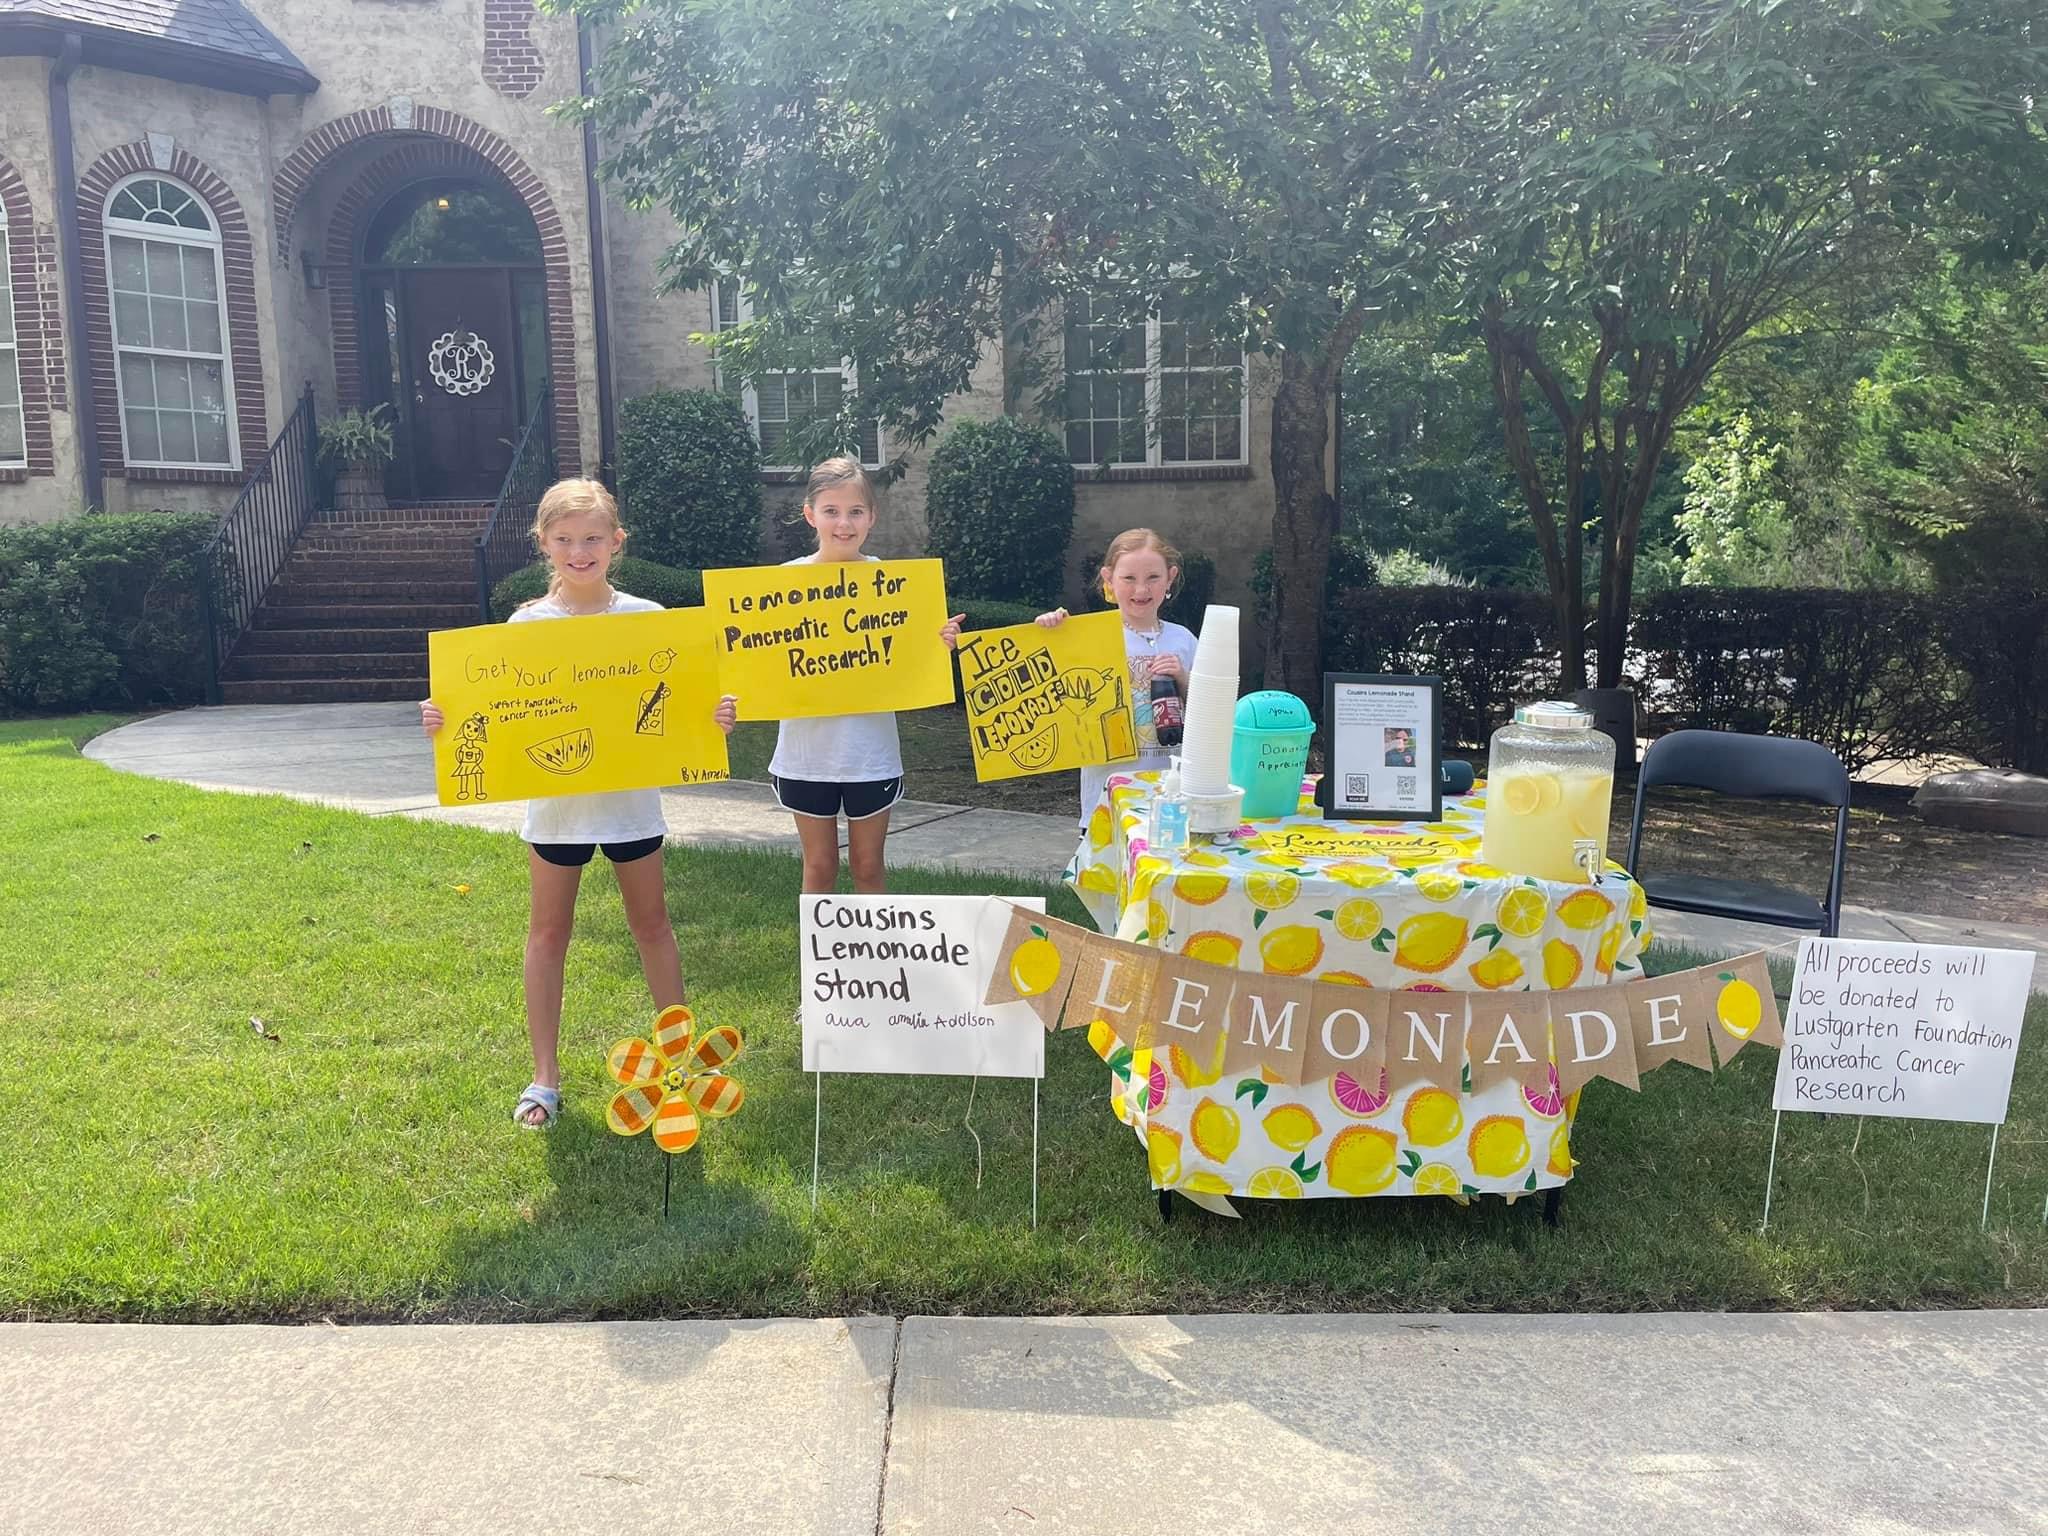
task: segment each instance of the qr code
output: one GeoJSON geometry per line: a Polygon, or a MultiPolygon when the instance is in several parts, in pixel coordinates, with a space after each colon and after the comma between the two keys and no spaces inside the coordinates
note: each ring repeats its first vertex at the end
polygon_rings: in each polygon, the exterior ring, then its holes
{"type": "Polygon", "coordinates": [[[1346,774],[1346,798],[1352,800],[1368,800],[1370,796],[1370,776],[1365,774],[1346,774]]]}
{"type": "Polygon", "coordinates": [[[1415,798],[1417,792],[1417,775],[1409,774],[1405,775],[1397,775],[1397,796],[1403,800],[1415,798]]]}

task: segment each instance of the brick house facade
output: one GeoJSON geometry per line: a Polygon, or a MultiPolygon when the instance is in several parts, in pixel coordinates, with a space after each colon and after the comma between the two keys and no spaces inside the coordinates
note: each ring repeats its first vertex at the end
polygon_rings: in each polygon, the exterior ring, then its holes
{"type": "MultiPolygon", "coordinates": [[[[226,510],[309,383],[320,415],[388,399],[403,418],[402,454],[417,462],[393,484],[395,502],[488,503],[509,446],[549,383],[557,463],[566,474],[604,464],[620,402],[657,387],[709,388],[712,361],[689,337],[720,323],[713,295],[656,293],[668,220],[596,199],[582,132],[546,112],[581,85],[577,23],[516,0],[15,0],[0,12],[0,231],[9,302],[0,332],[0,523],[54,519],[81,508],[226,510]],[[499,413],[466,424],[433,385],[445,356],[499,413]],[[471,250],[449,245],[450,228],[467,220],[471,250]]],[[[1238,598],[1272,506],[1262,369],[1239,359],[1249,403],[1202,439],[1080,481],[1074,566],[1122,527],[1148,522],[1217,559],[1222,594],[1238,598]]],[[[925,449],[909,454],[874,540],[883,554],[922,549],[925,449]]],[[[948,419],[989,418],[1002,411],[1002,363],[992,352],[947,410],[948,419]]],[[[777,406],[749,392],[756,429],[772,444],[777,406]]],[[[788,476],[771,476],[770,502],[789,502],[788,476]]]]}

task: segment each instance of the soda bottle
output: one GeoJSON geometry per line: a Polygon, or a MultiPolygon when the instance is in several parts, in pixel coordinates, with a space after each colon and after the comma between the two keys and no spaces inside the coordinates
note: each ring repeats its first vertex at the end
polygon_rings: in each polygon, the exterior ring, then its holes
{"type": "Polygon", "coordinates": [[[1183,739],[1184,715],[1182,702],[1172,678],[1156,676],[1151,679],[1149,689],[1156,737],[1160,745],[1170,747],[1180,745],[1183,739]]]}

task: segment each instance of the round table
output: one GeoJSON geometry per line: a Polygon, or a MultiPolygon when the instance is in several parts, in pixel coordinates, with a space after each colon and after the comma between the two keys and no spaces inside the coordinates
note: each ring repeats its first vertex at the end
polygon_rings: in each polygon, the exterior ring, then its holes
{"type": "MultiPolygon", "coordinates": [[[[1157,773],[1114,775],[1065,874],[1101,932],[1205,960],[1359,986],[1427,991],[1558,990],[1633,980],[1650,937],[1643,889],[1612,861],[1595,884],[1546,883],[1479,863],[1485,784],[1445,801],[1440,823],[1323,821],[1306,780],[1296,816],[1246,823],[1233,837],[1161,857],[1145,841],[1157,773]]],[[[1177,1048],[1131,1050],[1097,1019],[1089,1023],[1089,1041],[1112,1067],[1111,1106],[1146,1148],[1153,1184],[1227,1212],[1229,1196],[1281,1198],[1497,1193],[1512,1198],[1566,1184],[1573,1170],[1569,1138],[1579,1096],[1532,1088],[1511,1081],[1453,1095],[1424,1082],[1388,1094],[1385,1081],[1359,1084],[1346,1075],[1299,1085],[1206,1071],[1177,1048]]]]}

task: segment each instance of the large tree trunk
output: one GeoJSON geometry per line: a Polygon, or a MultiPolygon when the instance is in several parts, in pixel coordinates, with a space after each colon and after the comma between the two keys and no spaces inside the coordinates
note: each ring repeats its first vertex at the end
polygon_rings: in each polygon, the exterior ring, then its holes
{"type": "MultiPolygon", "coordinates": [[[[1567,694],[1584,686],[1584,627],[1583,552],[1577,524],[1583,457],[1576,447],[1567,456],[1565,494],[1561,511],[1568,531],[1560,538],[1559,509],[1553,506],[1531,435],[1521,387],[1528,367],[1515,338],[1497,324],[1489,323],[1484,332],[1490,363],[1489,374],[1503,421],[1505,455],[1524,497],[1543,562],[1561,657],[1561,684],[1567,694]]],[[[1561,423],[1568,434],[1574,427],[1568,418],[1561,423]]]]}
{"type": "MultiPolygon", "coordinates": [[[[1671,437],[1673,418],[1659,413],[1637,427],[1636,448],[1617,487],[1602,486],[1602,534],[1603,552],[1597,621],[1596,686],[1605,689],[1622,687],[1632,611],[1633,576],[1643,512],[1655,487],[1658,466],[1671,437]]],[[[1621,421],[1616,421],[1613,461],[1617,469],[1624,464],[1621,421]]]]}
{"type": "Polygon", "coordinates": [[[1266,635],[1266,686],[1287,691],[1313,703],[1321,695],[1321,642],[1330,551],[1338,520],[1338,507],[1326,488],[1325,458],[1330,436],[1331,370],[1295,350],[1280,353],[1280,380],[1273,400],[1270,460],[1275,486],[1273,529],[1273,579],[1266,635]]]}

